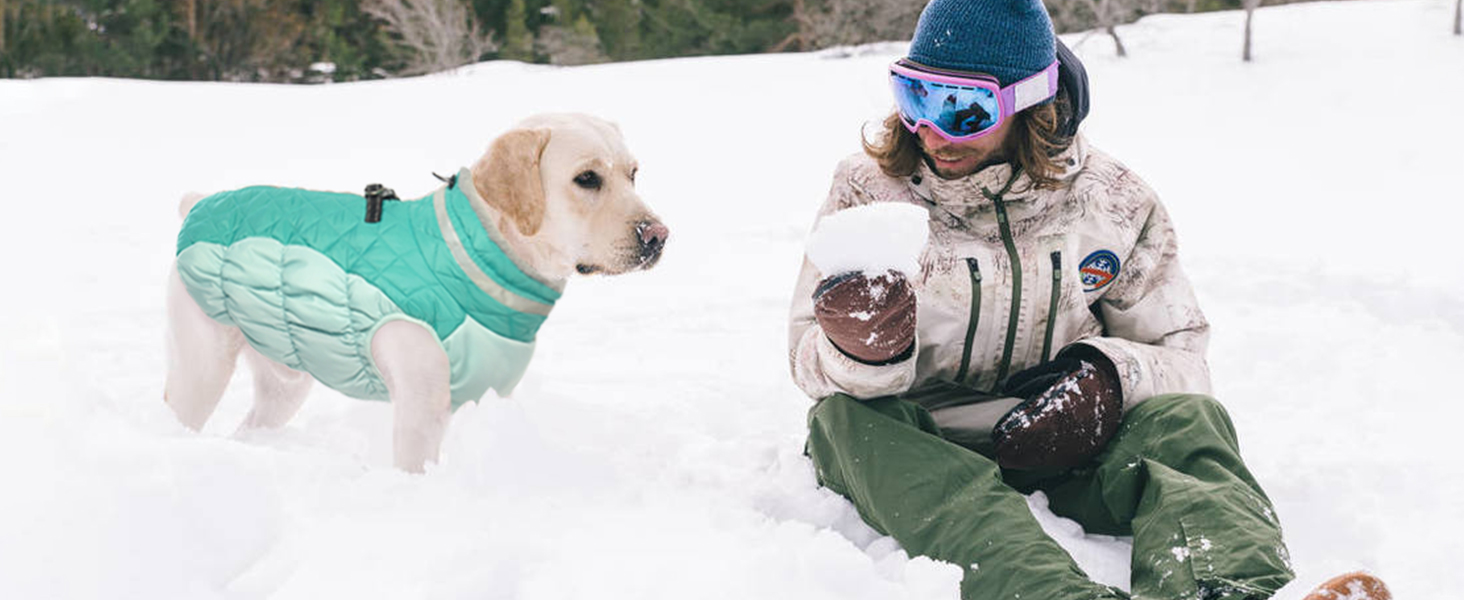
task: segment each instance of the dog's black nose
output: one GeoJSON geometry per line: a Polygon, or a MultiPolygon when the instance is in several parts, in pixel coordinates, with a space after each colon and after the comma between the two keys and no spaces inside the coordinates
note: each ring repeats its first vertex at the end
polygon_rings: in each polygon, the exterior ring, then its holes
{"type": "Polygon", "coordinates": [[[669,237],[669,229],[664,225],[658,222],[642,223],[638,228],[641,253],[643,257],[651,257],[659,255],[669,237]]]}

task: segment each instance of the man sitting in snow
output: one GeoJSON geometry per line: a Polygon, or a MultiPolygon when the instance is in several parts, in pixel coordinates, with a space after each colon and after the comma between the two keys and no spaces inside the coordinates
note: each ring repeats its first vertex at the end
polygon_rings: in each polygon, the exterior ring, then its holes
{"type": "MultiPolygon", "coordinates": [[[[907,57],[890,66],[897,108],[876,138],[839,166],[820,217],[857,205],[903,202],[928,209],[930,234],[918,277],[884,273],[821,273],[807,260],[797,287],[790,323],[791,367],[796,384],[814,399],[807,448],[822,484],[851,499],[866,523],[897,540],[908,551],[963,567],[962,598],[1056,600],[1130,597],[1128,593],[1091,581],[1060,546],[1044,534],[1022,494],[1044,491],[1055,514],[1076,520],[1090,533],[1133,536],[1132,597],[1195,600],[1268,598],[1294,578],[1273,505],[1240,458],[1235,431],[1223,406],[1211,397],[1205,354],[1209,327],[1178,261],[1174,228],[1153,191],[1121,163],[1087,144],[1076,131],[1087,110],[1086,76],[1076,58],[1056,41],[1048,15],[1039,0],[933,0],[923,11],[907,57]],[[941,99],[957,94],[956,106],[998,107],[974,132],[941,99]]],[[[1388,598],[1380,581],[1352,572],[1328,582],[1307,598],[1388,598]]]]}

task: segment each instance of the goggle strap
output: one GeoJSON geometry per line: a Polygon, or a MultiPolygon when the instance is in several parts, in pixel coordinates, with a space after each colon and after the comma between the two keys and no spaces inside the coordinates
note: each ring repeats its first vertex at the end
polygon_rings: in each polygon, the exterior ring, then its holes
{"type": "Polygon", "coordinates": [[[1058,83],[1058,62],[1054,61],[1048,68],[1001,90],[1007,105],[1012,107],[1012,114],[1016,113],[1043,102],[1052,97],[1056,94],[1058,83]]]}

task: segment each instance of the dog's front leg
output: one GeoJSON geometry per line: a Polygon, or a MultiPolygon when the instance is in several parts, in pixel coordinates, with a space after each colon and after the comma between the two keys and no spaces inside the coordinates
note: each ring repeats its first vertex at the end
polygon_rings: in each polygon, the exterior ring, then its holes
{"type": "Polygon", "coordinates": [[[440,446],[451,414],[449,360],[432,331],[421,325],[410,321],[394,321],[381,326],[374,335],[371,344],[373,358],[387,388],[394,414],[393,434],[394,462],[396,467],[409,472],[423,472],[426,461],[437,461],[440,446]]]}

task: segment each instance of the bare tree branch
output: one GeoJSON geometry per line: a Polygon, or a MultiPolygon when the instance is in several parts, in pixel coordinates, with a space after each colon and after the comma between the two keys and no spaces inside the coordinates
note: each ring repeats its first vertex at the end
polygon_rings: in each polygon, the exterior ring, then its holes
{"type": "Polygon", "coordinates": [[[1252,23],[1255,10],[1261,4],[1261,0],[1244,0],[1244,6],[1246,13],[1246,17],[1244,30],[1243,61],[1248,62],[1252,61],[1252,23]]]}
{"type": "Polygon", "coordinates": [[[1117,55],[1121,57],[1127,57],[1126,49],[1116,31],[1116,26],[1122,22],[1126,14],[1133,11],[1134,7],[1127,4],[1122,0],[1084,0],[1095,20],[1097,25],[1101,28],[1113,39],[1117,55]]]}
{"type": "Polygon", "coordinates": [[[197,7],[196,0],[186,0],[185,5],[185,17],[187,25],[188,36],[191,41],[197,38],[197,7]]]}
{"type": "Polygon", "coordinates": [[[792,20],[796,26],[796,31],[774,46],[774,51],[792,48],[807,50],[880,41],[907,40],[914,28],[925,2],[906,0],[793,0],[792,20]]]}
{"type": "Polygon", "coordinates": [[[1076,43],[1072,44],[1070,48],[1075,51],[1095,35],[1097,32],[1093,30],[1089,30],[1082,35],[1076,43]]]}
{"type": "Polygon", "coordinates": [[[1453,31],[1455,35],[1464,35],[1464,0],[1456,0],[1456,9],[1454,21],[1454,29],[1453,31]]]}
{"type": "Polygon", "coordinates": [[[1109,25],[1105,29],[1114,41],[1116,53],[1119,57],[1126,57],[1127,55],[1126,49],[1121,39],[1117,34],[1115,26],[1109,25]]]}
{"type": "Polygon", "coordinates": [[[1082,44],[1095,34],[1100,33],[1107,34],[1114,42],[1116,53],[1120,56],[1127,56],[1127,50],[1115,27],[1130,22],[1143,14],[1161,11],[1166,2],[1177,2],[1181,0],[1047,0],[1047,4],[1056,32],[1087,32],[1077,44],[1082,44]]]}
{"type": "Polygon", "coordinates": [[[365,0],[360,7],[364,12],[384,22],[390,32],[397,36],[399,43],[411,52],[411,58],[401,74],[408,75],[422,74],[450,69],[476,61],[486,53],[495,51],[498,46],[491,32],[484,34],[466,4],[458,0],[365,0]]]}

